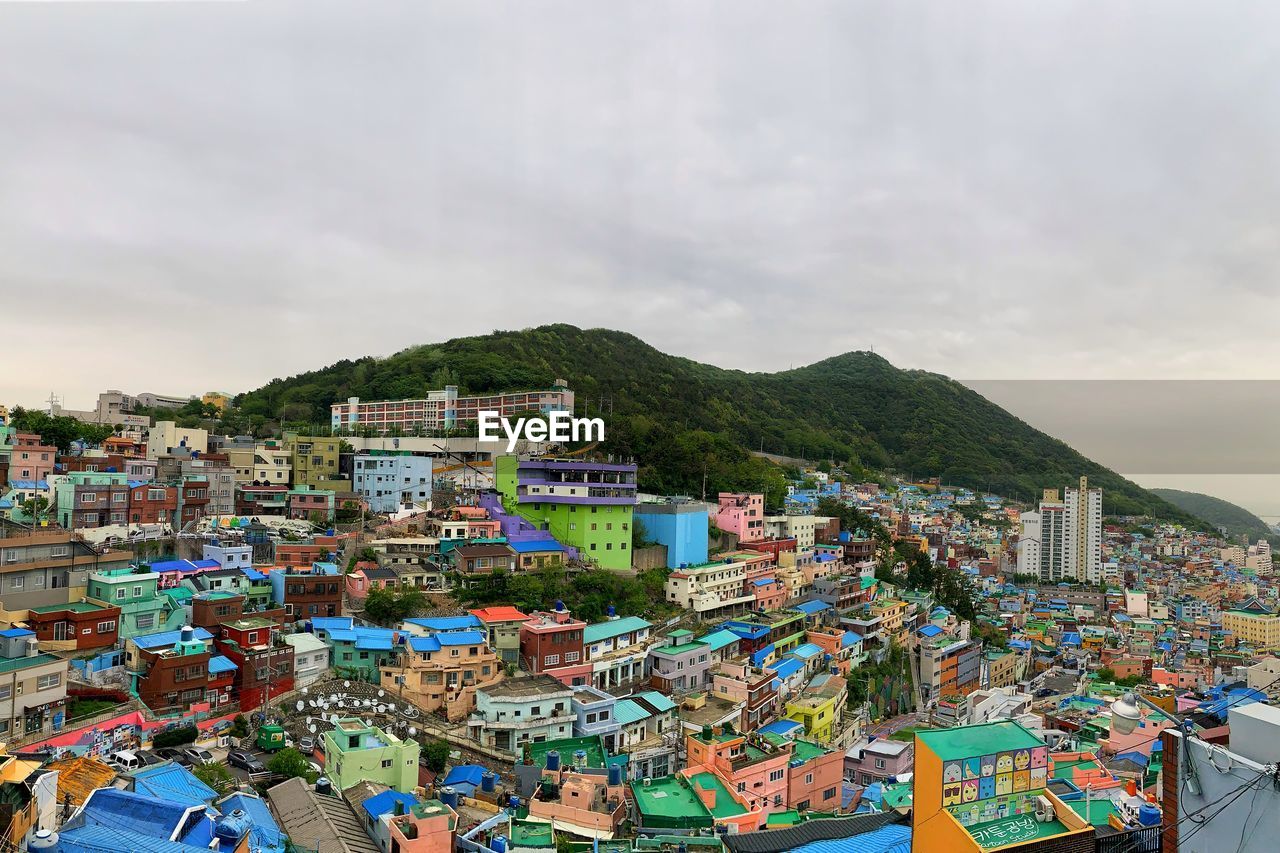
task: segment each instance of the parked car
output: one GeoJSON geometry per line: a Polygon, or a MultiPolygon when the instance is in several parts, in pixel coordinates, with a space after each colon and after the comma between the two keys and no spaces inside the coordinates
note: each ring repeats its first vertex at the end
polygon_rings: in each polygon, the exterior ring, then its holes
{"type": "Polygon", "coordinates": [[[187,758],[194,764],[198,764],[213,763],[215,760],[213,754],[206,749],[195,747],[188,747],[183,751],[187,758]]]}
{"type": "Polygon", "coordinates": [[[187,756],[183,750],[175,747],[167,747],[154,750],[154,755],[164,761],[172,761],[183,766],[190,766],[192,762],[187,756]]]}
{"type": "Polygon", "coordinates": [[[137,754],[132,751],[126,750],[121,750],[111,754],[107,761],[108,764],[120,772],[129,773],[140,769],[146,766],[144,762],[137,754]]]}
{"type": "Polygon", "coordinates": [[[153,752],[145,750],[137,750],[134,754],[141,760],[145,766],[152,766],[162,763],[166,760],[153,752]]]}
{"type": "Polygon", "coordinates": [[[298,742],[298,749],[305,754],[309,754],[314,753],[315,747],[315,741],[313,737],[309,736],[302,736],[298,742]]]}
{"type": "Polygon", "coordinates": [[[265,766],[257,756],[244,750],[233,750],[228,753],[227,763],[232,767],[239,768],[251,773],[261,773],[266,771],[265,766]]]}

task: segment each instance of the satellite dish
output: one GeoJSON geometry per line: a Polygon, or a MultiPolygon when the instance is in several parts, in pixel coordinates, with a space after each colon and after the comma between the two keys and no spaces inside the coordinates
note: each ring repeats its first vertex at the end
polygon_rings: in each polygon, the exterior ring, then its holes
{"type": "Polygon", "coordinates": [[[415,736],[417,733],[416,727],[410,726],[408,730],[408,732],[411,736],[415,736]]]}
{"type": "Polygon", "coordinates": [[[313,724],[309,726],[308,730],[312,733],[316,733],[317,729],[316,725],[313,724]]]}
{"type": "Polygon", "coordinates": [[[305,707],[305,701],[300,699],[296,703],[296,709],[301,712],[305,707]]]}
{"type": "Polygon", "coordinates": [[[378,705],[377,708],[377,713],[382,714],[386,712],[386,706],[384,705],[378,705]]]}
{"type": "Polygon", "coordinates": [[[343,684],[344,688],[350,688],[351,684],[350,681],[344,681],[343,684]]]}
{"type": "Polygon", "coordinates": [[[308,688],[304,687],[302,687],[300,692],[304,695],[308,694],[308,688]]]}
{"type": "Polygon", "coordinates": [[[330,718],[330,722],[336,725],[337,721],[338,721],[339,717],[336,713],[331,714],[330,718]]]}

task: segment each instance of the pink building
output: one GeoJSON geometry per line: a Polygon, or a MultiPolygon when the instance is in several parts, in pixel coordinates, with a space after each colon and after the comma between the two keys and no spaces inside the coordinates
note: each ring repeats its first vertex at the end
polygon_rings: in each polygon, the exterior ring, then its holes
{"type": "Polygon", "coordinates": [[[767,815],[788,809],[788,765],[793,756],[793,745],[790,741],[778,744],[755,734],[741,735],[726,727],[718,733],[705,728],[701,734],[686,735],[688,767],[681,772],[696,789],[714,787],[705,776],[714,776],[748,811],[734,820],[739,826],[739,831],[750,831],[764,827],[767,815]]]}
{"type": "Polygon", "coordinates": [[[551,823],[577,835],[608,838],[619,829],[628,814],[625,785],[609,785],[606,777],[573,772],[564,768],[557,770],[543,770],[542,783],[528,802],[529,818],[551,823]]]}
{"type": "Polygon", "coordinates": [[[788,599],[788,590],[773,577],[764,577],[752,581],[750,590],[755,597],[754,609],[759,612],[780,609],[788,599]]]}
{"type": "Polygon", "coordinates": [[[808,741],[798,740],[793,743],[793,757],[788,767],[788,784],[787,805],[794,809],[833,812],[840,806],[845,754],[841,751],[830,750],[808,741]]]}
{"type": "Polygon", "coordinates": [[[1193,689],[1198,687],[1202,673],[1197,668],[1175,671],[1167,670],[1161,667],[1152,667],[1151,680],[1158,685],[1166,685],[1181,689],[1193,689]]]}
{"type": "Polygon", "coordinates": [[[764,506],[762,494],[730,493],[723,492],[719,494],[719,504],[716,517],[716,526],[723,531],[737,535],[739,542],[745,544],[765,538],[764,521],[764,506]]]}
{"type": "Polygon", "coordinates": [[[11,452],[9,470],[9,482],[47,480],[48,476],[54,472],[57,450],[54,446],[43,444],[40,435],[28,433],[15,433],[12,439],[13,447],[11,452]]]}
{"type": "Polygon", "coordinates": [[[432,799],[410,808],[403,814],[396,815],[390,818],[389,829],[392,850],[397,850],[401,853],[454,853],[457,824],[457,814],[449,806],[438,800],[432,799]]]}

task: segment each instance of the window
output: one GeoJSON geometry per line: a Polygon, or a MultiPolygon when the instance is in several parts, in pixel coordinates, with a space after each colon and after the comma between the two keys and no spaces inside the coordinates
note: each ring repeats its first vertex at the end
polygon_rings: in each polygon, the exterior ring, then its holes
{"type": "Polygon", "coordinates": [[[544,666],[554,666],[559,664],[559,655],[547,655],[544,660],[544,666]]]}
{"type": "Polygon", "coordinates": [[[92,504],[97,502],[97,495],[94,493],[82,493],[80,497],[82,504],[92,504]]]}
{"type": "Polygon", "coordinates": [[[879,770],[885,769],[886,765],[885,759],[877,758],[875,761],[875,768],[879,770]]]}
{"type": "Polygon", "coordinates": [[[5,685],[0,685],[0,701],[7,700],[12,697],[12,685],[7,684],[5,685]]]}
{"type": "Polygon", "coordinates": [[[813,784],[813,773],[808,773],[805,777],[805,784],[813,784]]]}
{"type": "Polygon", "coordinates": [[[39,676],[37,680],[37,690],[41,691],[51,689],[60,685],[62,680],[61,673],[53,673],[51,674],[39,676]]]}
{"type": "Polygon", "coordinates": [[[785,770],[781,769],[770,771],[769,780],[772,782],[774,782],[782,780],[785,774],[785,770]]]}
{"type": "Polygon", "coordinates": [[[149,629],[154,627],[156,618],[155,614],[139,614],[136,618],[136,627],[139,629],[149,629]]]}
{"type": "Polygon", "coordinates": [[[97,633],[108,633],[114,631],[116,628],[116,622],[112,620],[98,623],[97,628],[97,633]]]}
{"type": "Polygon", "coordinates": [[[832,798],[836,795],[836,788],[832,787],[824,790],[823,795],[823,800],[828,800],[832,798]]]}
{"type": "Polygon", "coordinates": [[[393,761],[390,759],[384,759],[381,763],[382,768],[391,768],[393,765],[393,761]]]}
{"type": "Polygon", "coordinates": [[[578,652],[574,651],[575,652],[566,652],[564,656],[566,663],[569,663],[578,661],[580,656],[578,652]]]}
{"type": "Polygon", "coordinates": [[[65,557],[69,555],[69,546],[63,545],[60,545],[51,547],[51,557],[65,557]]]}
{"type": "Polygon", "coordinates": [[[20,577],[12,577],[10,580],[10,589],[22,589],[24,586],[24,578],[20,577]]]}

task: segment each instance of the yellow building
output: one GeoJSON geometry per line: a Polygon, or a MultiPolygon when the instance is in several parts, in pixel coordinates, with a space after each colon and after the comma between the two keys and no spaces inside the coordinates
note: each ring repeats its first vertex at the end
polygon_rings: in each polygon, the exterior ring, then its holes
{"type": "Polygon", "coordinates": [[[786,702],[786,718],[801,723],[804,727],[806,735],[819,742],[830,742],[839,731],[847,696],[847,683],[843,677],[830,674],[820,674],[811,681],[804,691],[794,696],[786,702]]]}
{"type": "Polygon", "coordinates": [[[204,393],[201,399],[202,403],[215,406],[220,412],[224,412],[230,404],[232,399],[230,395],[222,392],[211,392],[204,393]]]}
{"type": "Polygon", "coordinates": [[[1068,842],[1062,849],[1092,848],[1094,830],[1080,816],[1048,790],[1049,761],[1047,744],[1031,732],[1013,721],[999,721],[977,725],[917,732],[915,736],[912,853],[934,853],[940,851],[975,853],[996,848],[1011,851],[1041,846],[1048,838],[1068,842]],[[1037,813],[1047,806],[1047,820],[1039,820],[1037,813]]]}
{"type": "Polygon", "coordinates": [[[284,437],[284,445],[289,452],[294,486],[304,485],[338,492],[351,491],[351,481],[339,476],[339,453],[340,439],[336,437],[304,436],[287,432],[284,437]]]}
{"type": "Polygon", "coordinates": [[[1267,649],[1280,648],[1280,616],[1271,613],[1251,610],[1230,610],[1222,612],[1222,629],[1231,632],[1237,642],[1246,644],[1257,649],[1267,649]]]}
{"type": "Polygon", "coordinates": [[[1021,657],[1018,653],[1010,651],[1003,651],[992,649],[987,652],[988,680],[987,687],[992,688],[1005,687],[1014,685],[1018,679],[1018,665],[1021,657]]]}

